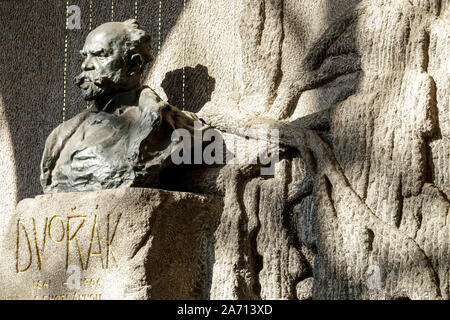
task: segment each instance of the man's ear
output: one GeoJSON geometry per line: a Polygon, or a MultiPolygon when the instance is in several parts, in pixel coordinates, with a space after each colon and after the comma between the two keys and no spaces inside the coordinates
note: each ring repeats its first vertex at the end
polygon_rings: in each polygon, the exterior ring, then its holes
{"type": "Polygon", "coordinates": [[[131,76],[137,73],[141,73],[142,72],[143,64],[143,57],[139,54],[134,54],[130,57],[129,64],[129,68],[128,72],[129,76],[131,76]]]}

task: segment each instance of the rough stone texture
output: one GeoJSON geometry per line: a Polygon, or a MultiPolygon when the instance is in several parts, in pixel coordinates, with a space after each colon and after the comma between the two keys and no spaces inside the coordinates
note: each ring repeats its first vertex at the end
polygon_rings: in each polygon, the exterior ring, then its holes
{"type": "MultiPolygon", "coordinates": [[[[64,8],[62,2],[55,2],[50,5],[43,6],[41,1],[3,1],[0,5],[0,28],[2,36],[0,42],[2,48],[9,48],[2,51],[0,55],[0,146],[0,192],[2,196],[0,207],[0,220],[4,227],[6,222],[5,217],[10,216],[17,201],[40,193],[39,182],[39,167],[36,167],[43,149],[45,138],[50,132],[62,119],[63,71],[64,47],[64,8]]],[[[4,229],[0,228],[0,240],[4,229]]]]}
{"type": "MultiPolygon", "coordinates": [[[[224,103],[236,111],[228,112],[220,108],[220,100],[208,103],[199,114],[211,124],[223,130],[230,128],[280,128],[283,144],[298,150],[299,155],[280,163],[279,175],[274,177],[266,201],[263,190],[271,180],[260,182],[258,192],[241,193],[234,199],[225,197],[225,203],[257,201],[259,227],[256,238],[256,252],[249,258],[243,249],[239,255],[250,262],[234,273],[248,273],[257,283],[247,297],[292,299],[297,298],[336,299],[395,299],[400,298],[449,299],[449,203],[448,199],[449,175],[448,93],[448,6],[445,2],[363,1],[324,28],[317,39],[307,46],[298,64],[291,60],[286,63],[298,67],[298,74],[284,73],[274,102],[263,115],[244,99],[233,97],[224,103]],[[307,170],[291,169],[296,161],[304,162],[307,170]],[[260,263],[256,274],[247,272],[248,267],[260,263]],[[299,194],[290,203],[288,194],[299,194]],[[305,294],[304,288],[311,288],[311,295],[305,294]],[[290,250],[291,242],[296,250],[290,250]]],[[[245,232],[234,230],[229,225],[226,232],[235,237],[235,243],[243,243],[238,239],[249,239],[254,229],[249,223],[245,232]]],[[[215,297],[235,298],[226,285],[214,285],[215,297]]],[[[255,178],[243,177],[233,185],[249,185],[255,178]]],[[[276,28],[270,27],[260,32],[272,34],[276,42],[276,28]]],[[[268,62],[263,68],[268,72],[273,68],[268,62]]],[[[250,207],[247,212],[248,222],[253,214],[250,207]]],[[[221,260],[231,260],[230,253],[221,260]]],[[[271,49],[275,56],[279,49],[271,49]]]]}
{"type": "Polygon", "coordinates": [[[0,299],[196,299],[208,297],[210,284],[207,280],[212,268],[210,257],[211,238],[220,214],[222,202],[218,197],[176,192],[170,192],[154,189],[123,188],[115,190],[47,195],[21,201],[10,221],[2,247],[0,299]],[[77,289],[69,286],[81,282],[81,287],[77,289]],[[74,272],[74,266],[79,269],[79,279],[74,272]]]}
{"type": "MultiPolygon", "coordinates": [[[[157,14],[158,2],[140,2],[138,18],[162,46],[145,82],[179,108],[194,111],[209,124],[219,129],[278,128],[284,152],[274,177],[263,177],[249,166],[232,165],[209,168],[180,168],[168,173],[167,189],[219,194],[224,198],[224,207],[213,246],[215,261],[211,274],[210,298],[351,299],[450,298],[449,279],[450,115],[448,101],[448,51],[450,4],[445,0],[304,0],[187,1],[186,11],[181,1],[162,1],[162,22],[160,42],[157,14]],[[184,73],[186,94],[181,91],[184,73]]],[[[38,185],[37,160],[27,154],[41,153],[43,138],[23,139],[24,129],[12,110],[28,110],[28,104],[11,99],[18,96],[15,86],[26,71],[18,71],[11,77],[1,76],[3,103],[11,139],[14,158],[9,158],[16,171],[8,175],[2,190],[10,190],[17,180],[17,193],[11,200],[35,194],[38,185]]],[[[54,45],[33,48],[62,61],[64,40],[62,26],[56,26],[54,45]]],[[[14,38],[27,39],[30,25],[22,22],[18,15],[13,14],[7,21],[2,20],[3,31],[18,25],[14,38]]],[[[15,55],[25,56],[13,42],[13,49],[2,52],[2,68],[16,63],[15,55]]],[[[95,19],[108,20],[110,2],[96,1],[95,19]]],[[[43,109],[42,118],[49,121],[35,127],[49,131],[61,109],[52,112],[43,109]]],[[[19,1],[1,3],[2,18],[17,5],[19,1]]],[[[62,67],[56,68],[42,77],[62,80],[62,67]]],[[[62,85],[53,90],[52,99],[62,100],[62,85]]],[[[22,101],[35,101],[35,95],[29,95],[22,101]]],[[[38,101],[35,108],[51,106],[38,101]]],[[[61,19],[51,13],[50,21],[61,19]]],[[[30,66],[36,66],[37,61],[29,60],[30,66]]]]}
{"type": "Polygon", "coordinates": [[[14,154],[12,148],[11,136],[8,124],[6,120],[0,120],[0,142],[2,145],[2,149],[0,152],[0,177],[9,178],[4,184],[1,191],[3,195],[0,199],[0,206],[1,210],[0,219],[0,229],[0,241],[2,240],[4,227],[5,226],[10,215],[14,209],[14,206],[16,202],[17,193],[16,186],[16,178],[14,174],[14,154]]]}

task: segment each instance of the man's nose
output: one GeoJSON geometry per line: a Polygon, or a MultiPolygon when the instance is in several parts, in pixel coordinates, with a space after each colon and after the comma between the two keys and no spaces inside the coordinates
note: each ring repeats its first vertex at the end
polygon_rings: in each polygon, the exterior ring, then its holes
{"type": "Polygon", "coordinates": [[[81,66],[82,70],[85,71],[93,70],[94,69],[94,65],[91,57],[87,57],[83,62],[81,66]]]}

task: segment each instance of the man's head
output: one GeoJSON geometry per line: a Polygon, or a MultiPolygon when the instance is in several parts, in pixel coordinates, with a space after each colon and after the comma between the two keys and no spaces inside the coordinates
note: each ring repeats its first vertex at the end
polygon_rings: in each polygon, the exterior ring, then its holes
{"type": "Polygon", "coordinates": [[[146,64],[153,59],[150,53],[150,36],[140,28],[136,20],[132,19],[124,22],[111,22],[101,25],[87,35],[84,47],[80,52],[84,59],[81,67],[83,72],[75,78],[75,82],[82,90],[82,95],[85,100],[93,100],[106,102],[110,98],[117,92],[130,90],[140,85],[141,76],[146,64]]]}

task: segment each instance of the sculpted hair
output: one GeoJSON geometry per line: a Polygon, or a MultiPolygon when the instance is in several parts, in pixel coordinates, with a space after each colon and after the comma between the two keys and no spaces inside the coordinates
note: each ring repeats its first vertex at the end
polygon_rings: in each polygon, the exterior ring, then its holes
{"type": "Polygon", "coordinates": [[[144,60],[143,62],[144,66],[153,60],[153,57],[151,53],[151,39],[150,35],[140,28],[139,24],[136,19],[131,19],[121,22],[127,27],[128,38],[125,44],[126,46],[126,50],[127,54],[131,52],[132,53],[138,53],[142,56],[144,60]]]}

